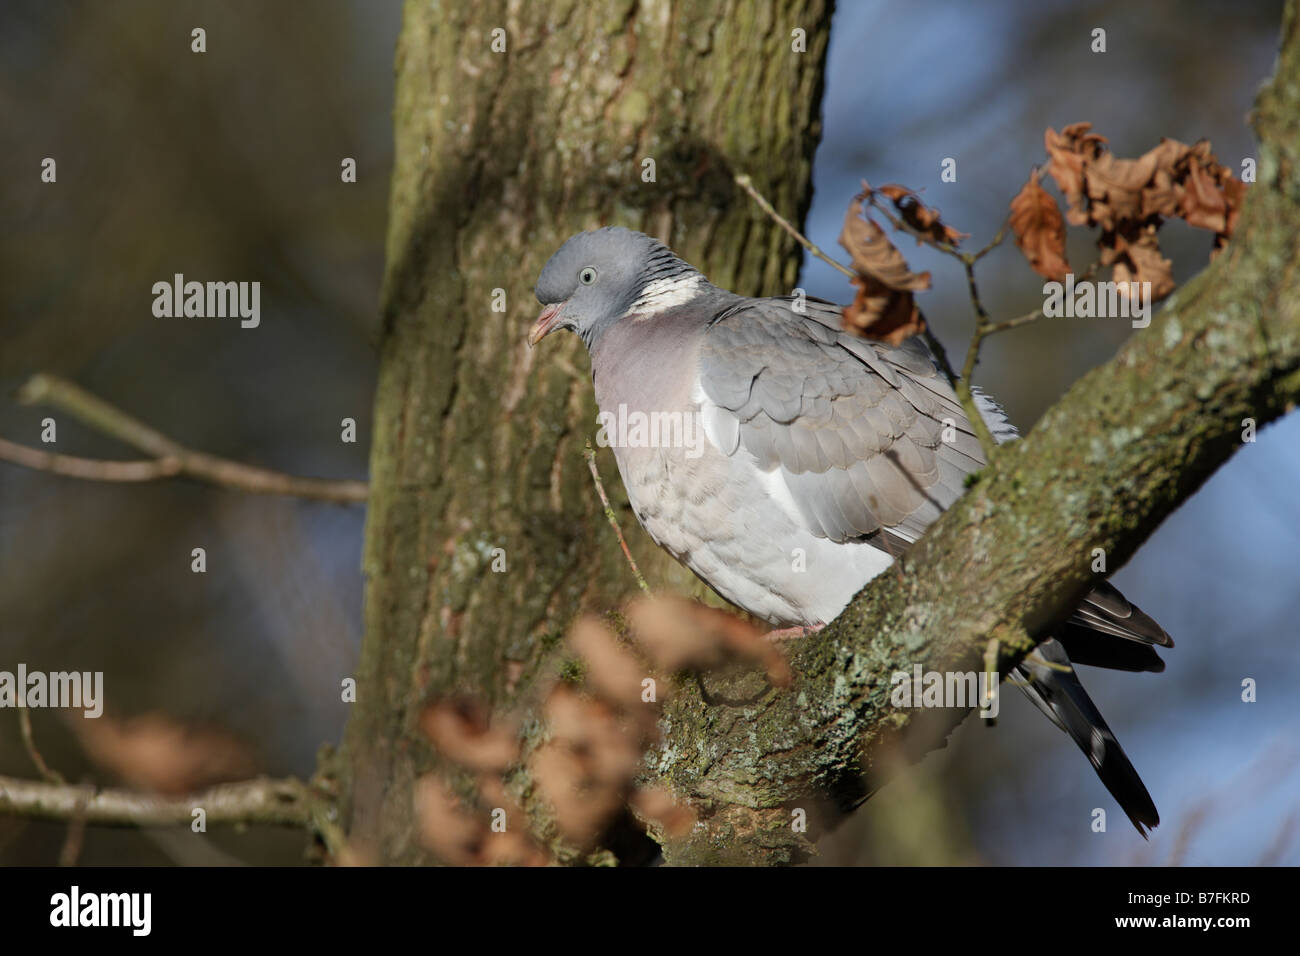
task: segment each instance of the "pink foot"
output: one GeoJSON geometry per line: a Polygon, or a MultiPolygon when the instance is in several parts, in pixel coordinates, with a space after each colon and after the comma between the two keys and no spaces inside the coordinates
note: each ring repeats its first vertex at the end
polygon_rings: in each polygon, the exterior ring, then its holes
{"type": "Polygon", "coordinates": [[[774,643],[807,636],[823,629],[825,625],[820,623],[812,626],[799,626],[768,631],[764,636],[774,643]]]}

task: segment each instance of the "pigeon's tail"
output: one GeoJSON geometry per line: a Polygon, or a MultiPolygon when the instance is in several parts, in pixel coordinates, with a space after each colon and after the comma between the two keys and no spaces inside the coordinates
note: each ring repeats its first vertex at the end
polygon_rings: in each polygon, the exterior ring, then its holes
{"type": "Polygon", "coordinates": [[[1142,836],[1146,838],[1146,828],[1153,828],[1159,824],[1158,812],[1140,777],[1076,675],[1061,644],[1051,639],[1045,641],[1015,669],[1015,675],[1023,681],[1023,689],[1032,702],[1073,739],[1089,759],[1101,780],[1142,836]]]}
{"type": "Polygon", "coordinates": [[[1165,665],[1156,652],[1156,647],[1173,648],[1174,641],[1157,623],[1110,584],[1104,581],[1098,583],[1056,633],[1071,662],[1122,670],[1159,672],[1164,670],[1165,665]]]}

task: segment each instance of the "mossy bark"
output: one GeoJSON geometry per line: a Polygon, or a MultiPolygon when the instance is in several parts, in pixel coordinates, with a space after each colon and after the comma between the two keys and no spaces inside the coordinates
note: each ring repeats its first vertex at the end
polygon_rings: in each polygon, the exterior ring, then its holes
{"type": "MultiPolygon", "coordinates": [[[[341,759],[345,823],[355,844],[381,863],[425,862],[415,833],[411,785],[433,758],[416,724],[423,702],[457,693],[502,706],[582,606],[609,607],[632,589],[632,577],[603,518],[581,451],[596,421],[586,360],[576,339],[548,340],[544,356],[527,350],[523,337],[537,307],[529,289],[546,258],[574,231],[615,222],[655,234],[725,287],[752,294],[788,292],[795,284],[800,257],[792,241],[757,211],[731,183],[734,172],[748,172],[783,214],[799,222],[808,204],[831,0],[562,3],[432,3],[408,2],[396,58],[396,149],[382,306],[383,325],[365,552],[366,608],[358,691],[341,759]]],[[[645,538],[629,515],[609,459],[601,464],[632,548],[655,585],[689,587],[689,579],[645,538]]]]}

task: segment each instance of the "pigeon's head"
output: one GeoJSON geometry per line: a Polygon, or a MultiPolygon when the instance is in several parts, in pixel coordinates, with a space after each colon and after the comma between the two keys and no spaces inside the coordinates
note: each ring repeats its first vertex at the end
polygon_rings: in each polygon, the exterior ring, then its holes
{"type": "Polygon", "coordinates": [[[609,327],[629,314],[648,315],[684,301],[698,292],[704,280],[695,269],[675,256],[667,247],[647,235],[620,227],[610,227],[579,233],[569,238],[544,266],[535,287],[535,295],[545,307],[530,330],[528,340],[531,347],[557,328],[576,332],[589,347],[609,327]]]}

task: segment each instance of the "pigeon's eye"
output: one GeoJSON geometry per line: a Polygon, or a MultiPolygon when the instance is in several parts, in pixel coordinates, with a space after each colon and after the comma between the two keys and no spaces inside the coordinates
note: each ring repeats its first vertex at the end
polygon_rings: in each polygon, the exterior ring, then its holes
{"type": "Polygon", "coordinates": [[[592,285],[597,279],[598,275],[597,270],[593,267],[588,266],[583,268],[579,273],[579,281],[585,285],[592,285]]]}

